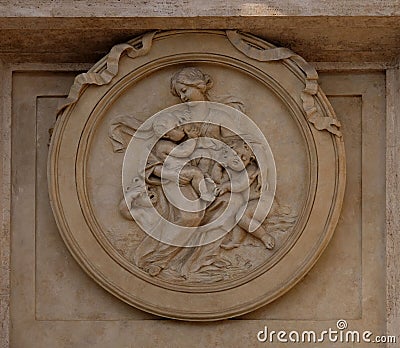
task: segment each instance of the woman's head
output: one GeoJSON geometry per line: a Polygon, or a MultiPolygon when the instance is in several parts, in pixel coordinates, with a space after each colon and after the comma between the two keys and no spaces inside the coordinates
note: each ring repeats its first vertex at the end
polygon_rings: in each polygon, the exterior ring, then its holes
{"type": "Polygon", "coordinates": [[[179,97],[183,102],[196,101],[204,101],[208,100],[208,90],[212,87],[213,83],[210,76],[204,73],[200,70],[196,68],[192,67],[187,67],[179,71],[172,76],[170,88],[173,95],[179,97]]]}

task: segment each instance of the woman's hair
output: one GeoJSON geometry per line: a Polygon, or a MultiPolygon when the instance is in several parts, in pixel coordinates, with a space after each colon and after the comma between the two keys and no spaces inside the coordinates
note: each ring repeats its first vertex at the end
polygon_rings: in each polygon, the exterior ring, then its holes
{"type": "Polygon", "coordinates": [[[179,83],[183,84],[187,86],[194,87],[198,88],[206,97],[208,100],[208,96],[207,92],[213,87],[213,82],[211,78],[208,74],[204,74],[202,71],[197,68],[193,67],[188,67],[182,69],[173,75],[171,79],[170,87],[171,93],[175,96],[180,97],[176,89],[176,84],[179,83]]]}

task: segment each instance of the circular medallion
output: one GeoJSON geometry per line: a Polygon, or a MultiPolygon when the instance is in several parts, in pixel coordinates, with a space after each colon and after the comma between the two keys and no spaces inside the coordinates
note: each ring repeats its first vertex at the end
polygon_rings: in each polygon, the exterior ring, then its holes
{"type": "Polygon", "coordinates": [[[65,105],[61,110],[52,138],[48,166],[50,200],[58,227],[65,243],[82,268],[100,285],[117,297],[135,307],[158,315],[185,320],[216,320],[241,315],[269,303],[293,287],[313,266],[331,238],[339,216],[345,185],[344,147],[339,123],[326,97],[318,85],[316,71],[300,57],[287,49],[276,47],[253,36],[232,31],[171,31],[146,34],[125,44],[117,45],[88,72],[77,77],[65,105]]]}

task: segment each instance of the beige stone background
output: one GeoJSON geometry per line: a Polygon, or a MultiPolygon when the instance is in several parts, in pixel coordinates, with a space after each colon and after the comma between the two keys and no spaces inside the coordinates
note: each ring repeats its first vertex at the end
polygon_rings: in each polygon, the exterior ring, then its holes
{"type": "MultiPolygon", "coordinates": [[[[146,1],[22,1],[0,1],[0,110],[1,114],[0,219],[1,223],[0,274],[0,347],[259,347],[255,334],[266,325],[275,330],[307,329],[320,330],[335,326],[337,319],[347,319],[350,329],[371,330],[377,335],[396,335],[398,343],[386,347],[398,347],[400,343],[400,230],[399,205],[400,189],[397,177],[400,172],[399,144],[400,140],[400,4],[396,1],[343,1],[228,1],[152,0],[146,1]],[[277,45],[290,48],[315,66],[320,74],[320,82],[343,125],[348,171],[346,195],[339,224],[331,243],[313,269],[295,288],[273,303],[243,317],[215,323],[186,323],[158,318],[134,309],[114,298],[96,284],[81,270],[63,245],[53,220],[47,196],[46,165],[48,130],[55,121],[55,110],[65,97],[77,73],[88,69],[113,46],[153,29],[242,29],[277,45]]],[[[317,347],[348,347],[325,343],[317,347]]]]}

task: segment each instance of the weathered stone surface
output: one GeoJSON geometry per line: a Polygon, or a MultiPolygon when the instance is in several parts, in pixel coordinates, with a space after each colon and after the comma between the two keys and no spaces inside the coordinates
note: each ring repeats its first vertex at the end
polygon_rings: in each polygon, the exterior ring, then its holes
{"type": "Polygon", "coordinates": [[[140,0],[133,3],[127,0],[117,1],[104,1],[100,0],[92,1],[89,6],[86,2],[66,1],[59,0],[50,2],[33,0],[25,1],[19,1],[11,3],[4,1],[0,2],[1,16],[8,17],[125,17],[133,16],[144,17],[174,17],[221,16],[225,17],[236,16],[396,16],[400,16],[400,6],[397,2],[388,0],[376,0],[367,2],[360,0],[351,1],[341,0],[333,1],[325,0],[316,2],[311,0],[276,0],[262,1],[258,0],[250,2],[241,0],[232,0],[228,2],[224,2],[209,0],[202,1],[190,0],[181,1],[177,0],[140,0]]]}
{"type": "Polygon", "coordinates": [[[205,28],[222,29],[237,29],[252,33],[279,46],[287,47],[304,57],[307,61],[316,62],[320,61],[331,62],[389,62],[395,58],[400,50],[400,19],[395,16],[382,17],[366,16],[355,17],[295,16],[291,17],[281,16],[253,16],[228,17],[222,16],[191,17],[154,17],[96,18],[92,17],[80,18],[58,18],[53,16],[45,18],[35,17],[24,17],[0,18],[0,58],[17,62],[95,62],[107,53],[116,42],[124,42],[144,32],[160,29],[164,30],[177,29],[201,29],[205,28]]]}
{"type": "Polygon", "coordinates": [[[0,230],[0,321],[0,347],[8,347],[9,343],[10,316],[9,312],[10,302],[10,216],[11,181],[10,172],[11,156],[10,145],[11,131],[10,133],[11,118],[10,111],[11,107],[10,103],[11,101],[7,96],[11,87],[11,83],[10,74],[7,66],[0,60],[0,78],[2,82],[0,89],[0,154],[0,230]]]}
{"type": "MultiPolygon", "coordinates": [[[[91,6],[81,2],[2,1],[0,7],[0,57],[7,63],[1,67],[1,98],[2,102],[0,151],[2,164],[1,229],[0,253],[2,265],[0,277],[1,289],[1,317],[0,344],[1,348],[32,346],[33,341],[39,347],[115,346],[116,342],[126,346],[187,346],[187,336],[192,346],[259,346],[254,336],[266,324],[278,330],[293,328],[302,329],[335,327],[335,319],[348,317],[350,328],[371,329],[377,334],[384,334],[386,313],[388,334],[399,336],[399,240],[397,215],[398,137],[398,69],[387,70],[387,101],[386,227],[387,235],[385,256],[382,211],[384,204],[381,195],[385,190],[380,181],[386,173],[374,172],[377,162],[381,170],[385,165],[379,160],[385,157],[381,142],[384,131],[380,123],[370,124],[372,120],[384,120],[385,111],[378,99],[384,102],[383,75],[373,77],[368,71],[384,71],[400,53],[398,4],[394,1],[310,1],[304,2],[270,1],[267,8],[264,2],[254,2],[245,8],[243,1],[210,2],[202,9],[199,2],[134,2],[96,2],[91,6]],[[342,216],[337,231],[323,256],[306,278],[284,297],[240,320],[201,325],[176,323],[172,321],[149,320],[143,312],[134,312],[91,282],[73,261],[51,222],[48,202],[43,202],[38,211],[40,223],[50,224],[37,234],[38,252],[36,256],[33,226],[26,222],[22,229],[10,229],[11,184],[10,179],[11,153],[10,140],[20,115],[27,121],[37,112],[27,105],[34,104],[36,96],[48,95],[48,99],[39,99],[39,119],[53,120],[56,102],[65,96],[75,74],[86,70],[115,44],[154,29],[182,29],[201,28],[224,29],[228,27],[251,32],[280,46],[289,47],[310,61],[322,72],[335,71],[340,74],[320,74],[323,87],[343,124],[344,137],[353,137],[346,145],[352,186],[345,199],[346,214],[342,216]],[[30,91],[14,84],[19,77],[22,83],[40,91],[28,101],[22,97],[30,91]],[[366,220],[371,209],[358,214],[358,206],[376,202],[374,208],[379,213],[366,220]],[[74,71],[63,83],[53,75],[59,70],[74,71]],[[43,79],[23,79],[40,70],[43,79]],[[9,284],[10,252],[13,266],[11,276],[16,282],[9,284]],[[8,312],[14,321],[9,345],[10,325],[8,312]],[[387,287],[387,302],[385,307],[383,292],[385,283],[387,287]],[[11,130],[11,100],[15,103],[11,130]],[[10,233],[19,234],[17,239],[10,243],[10,233]],[[14,293],[14,303],[9,304],[10,291],[14,293]],[[360,118],[365,122],[360,128],[356,123],[360,118]],[[370,150],[377,158],[371,164],[370,150]],[[380,193],[378,199],[371,193],[373,189],[380,193]],[[366,176],[372,165],[373,175],[366,176]],[[386,258],[387,271],[382,263],[386,258]],[[337,254],[345,259],[338,261],[337,254]],[[361,181],[365,184],[359,192],[361,181]],[[360,165],[361,175],[356,169],[360,165]]],[[[41,177],[38,188],[44,186],[45,168],[28,163],[18,169],[41,177]]],[[[14,147],[26,151],[27,138],[35,148],[34,123],[14,147]]],[[[13,199],[28,176],[15,177],[13,199]]],[[[33,211],[35,204],[32,200],[26,208],[33,211]]]]}
{"type": "MultiPolygon", "coordinates": [[[[381,271],[384,267],[384,139],[380,139],[384,126],[384,77],[382,73],[321,73],[321,85],[328,95],[342,124],[346,142],[350,188],[344,200],[345,210],[331,243],[315,267],[297,286],[279,300],[243,318],[216,323],[195,325],[162,320],[153,320],[144,313],[122,304],[90,281],[74,261],[65,248],[51,218],[48,202],[41,202],[37,211],[40,230],[35,232],[31,223],[20,214],[31,216],[32,208],[14,211],[23,224],[15,232],[12,247],[13,278],[11,312],[13,327],[11,334],[11,346],[32,346],[32,342],[37,342],[37,346],[83,346],[108,347],[116,342],[123,346],[131,344],[134,332],[135,345],[156,347],[168,344],[179,347],[187,345],[187,337],[196,337],[193,347],[203,347],[212,344],[223,347],[236,345],[257,346],[256,333],[266,325],[272,329],[309,329],[322,330],[335,327],[337,318],[347,318],[350,329],[369,330],[382,335],[385,330],[385,274],[381,271]]],[[[56,107],[63,102],[57,100],[66,95],[75,74],[57,73],[26,73],[15,74],[14,80],[16,104],[14,108],[14,120],[16,144],[28,144],[41,152],[36,169],[29,155],[15,147],[14,160],[19,170],[15,179],[18,186],[27,188],[37,182],[37,191],[45,186],[45,154],[40,149],[46,148],[47,128],[54,120],[56,107]],[[32,132],[34,123],[26,123],[34,113],[40,117],[38,133],[39,139],[32,132]],[[37,95],[48,96],[39,100],[37,105],[37,95]]],[[[13,201],[33,208],[35,203],[24,194],[25,199],[13,201]]],[[[38,197],[47,195],[42,191],[38,197]]]]}
{"type": "MultiPolygon", "coordinates": [[[[386,190],[386,219],[387,223],[386,227],[387,237],[386,243],[387,275],[387,331],[389,335],[399,335],[400,319],[400,294],[398,285],[400,281],[400,243],[399,230],[400,232],[399,205],[400,188],[399,184],[400,162],[399,154],[400,140],[400,68],[398,60],[397,66],[387,71],[387,115],[386,138],[386,171],[387,175],[386,190]]],[[[388,346],[395,348],[396,344],[388,346]]]]}

